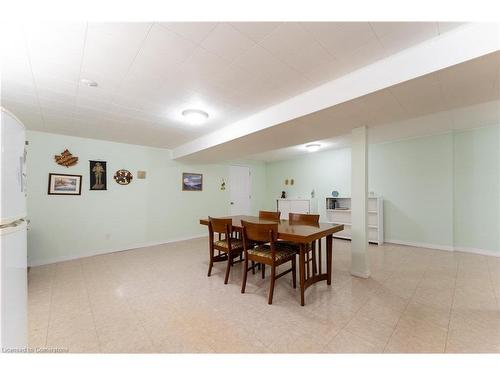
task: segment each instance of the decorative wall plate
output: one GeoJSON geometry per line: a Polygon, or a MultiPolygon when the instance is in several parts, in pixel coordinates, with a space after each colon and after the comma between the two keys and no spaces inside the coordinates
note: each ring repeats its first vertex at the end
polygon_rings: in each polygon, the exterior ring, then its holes
{"type": "Polygon", "coordinates": [[[62,166],[69,167],[75,165],[78,161],[78,157],[73,156],[68,149],[66,149],[59,155],[55,155],[54,158],[56,163],[62,166]]]}
{"type": "Polygon", "coordinates": [[[123,185],[128,185],[131,181],[133,178],[132,174],[128,170],[122,169],[116,172],[113,177],[118,184],[123,185]]]}

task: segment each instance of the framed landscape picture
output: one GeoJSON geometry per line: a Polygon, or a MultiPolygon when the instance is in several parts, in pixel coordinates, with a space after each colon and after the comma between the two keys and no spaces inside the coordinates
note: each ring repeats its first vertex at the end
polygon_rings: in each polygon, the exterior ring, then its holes
{"type": "Polygon", "coordinates": [[[82,175],[77,175],[61,174],[49,173],[48,194],[51,195],[81,195],[81,187],[82,175]]]}
{"type": "Polygon", "coordinates": [[[185,191],[202,191],[203,185],[203,176],[202,174],[194,173],[183,173],[182,176],[182,190],[185,191]]]}

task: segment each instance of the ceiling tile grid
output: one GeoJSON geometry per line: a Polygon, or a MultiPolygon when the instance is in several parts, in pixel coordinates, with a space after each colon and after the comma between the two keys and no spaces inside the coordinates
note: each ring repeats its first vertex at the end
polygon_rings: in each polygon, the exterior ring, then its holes
{"type": "MultiPolygon", "coordinates": [[[[49,131],[70,133],[123,141],[136,139],[145,144],[171,148],[217,129],[344,74],[452,29],[456,24],[444,23],[294,22],[201,22],[171,22],[59,23],[26,25],[17,29],[2,48],[2,105],[12,109],[20,118],[24,117],[28,128],[49,131]],[[202,127],[187,126],[180,115],[182,109],[197,106],[210,112],[210,120],[202,127]],[[83,77],[98,82],[98,87],[89,87],[79,82],[83,77]]],[[[396,93],[400,105],[390,113],[397,115],[403,106],[407,112],[418,112],[421,107],[440,102],[432,87],[413,103],[403,89],[396,93]]],[[[376,103],[381,110],[371,107],[368,121],[379,122],[388,116],[391,100],[376,103]]],[[[451,93],[443,92],[447,101],[458,102],[451,93]]]]}

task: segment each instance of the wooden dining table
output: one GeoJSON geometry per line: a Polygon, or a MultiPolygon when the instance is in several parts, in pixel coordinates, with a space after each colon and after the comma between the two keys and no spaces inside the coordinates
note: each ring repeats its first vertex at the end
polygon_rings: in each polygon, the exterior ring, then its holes
{"type": "MultiPolygon", "coordinates": [[[[300,249],[299,254],[299,265],[301,305],[305,306],[305,290],[310,286],[317,282],[324,280],[330,285],[332,278],[332,266],[333,258],[332,253],[333,243],[333,234],[343,230],[344,226],[340,224],[324,223],[320,223],[317,225],[299,225],[290,223],[287,219],[278,221],[278,240],[290,241],[298,244],[300,249]],[[313,252],[312,260],[314,262],[312,272],[309,272],[309,252],[307,248],[308,245],[324,237],[326,238],[326,273],[322,273],[322,265],[321,246],[319,246],[319,256],[316,258],[313,252]],[[318,264],[315,263],[319,260],[318,264]]],[[[239,215],[235,216],[228,216],[224,218],[231,218],[233,230],[241,233],[243,228],[241,222],[242,220],[257,223],[274,223],[273,221],[265,220],[254,216],[239,215]]],[[[208,225],[208,219],[200,219],[200,224],[204,225],[208,225]]]]}

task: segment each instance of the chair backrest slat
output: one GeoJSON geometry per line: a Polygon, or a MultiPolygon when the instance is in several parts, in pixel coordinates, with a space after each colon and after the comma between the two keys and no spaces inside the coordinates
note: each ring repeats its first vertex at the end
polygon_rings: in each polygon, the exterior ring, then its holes
{"type": "Polygon", "coordinates": [[[281,212],[279,211],[259,211],[259,218],[261,219],[273,221],[279,221],[280,219],[281,212]]]}
{"type": "Polygon", "coordinates": [[[320,215],[318,214],[309,214],[293,213],[289,213],[289,220],[290,224],[301,225],[318,225],[319,223],[319,219],[320,215]]]}
{"type": "Polygon", "coordinates": [[[209,230],[213,233],[221,233],[228,234],[232,232],[232,219],[228,218],[215,218],[209,217],[209,230]]]}
{"type": "Polygon", "coordinates": [[[245,241],[268,242],[272,244],[277,240],[278,228],[278,223],[272,224],[254,223],[241,220],[241,222],[243,229],[243,236],[245,241]]]}

